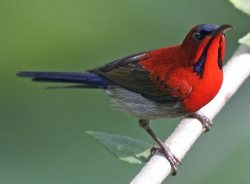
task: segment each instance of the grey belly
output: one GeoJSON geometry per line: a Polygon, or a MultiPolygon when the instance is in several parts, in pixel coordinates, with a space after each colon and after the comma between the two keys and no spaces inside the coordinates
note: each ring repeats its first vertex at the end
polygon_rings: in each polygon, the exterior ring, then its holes
{"type": "Polygon", "coordinates": [[[115,106],[122,110],[124,110],[128,112],[132,115],[140,119],[150,120],[157,119],[169,118],[180,117],[187,115],[183,109],[183,106],[181,102],[177,102],[161,103],[157,103],[148,99],[147,99],[139,94],[125,89],[120,87],[114,86],[112,86],[106,90],[107,94],[111,97],[114,102],[115,106]]]}

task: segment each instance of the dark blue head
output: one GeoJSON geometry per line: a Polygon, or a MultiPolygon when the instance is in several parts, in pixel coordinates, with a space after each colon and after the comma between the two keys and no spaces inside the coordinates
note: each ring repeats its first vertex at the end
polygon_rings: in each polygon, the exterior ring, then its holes
{"type": "Polygon", "coordinates": [[[232,27],[233,26],[227,25],[221,25],[221,26],[213,24],[202,24],[196,26],[192,28],[184,40],[181,46],[181,47],[186,54],[187,56],[187,60],[191,62],[194,66],[194,72],[195,72],[201,77],[202,77],[206,60],[207,60],[207,54],[209,49],[213,55],[212,59],[213,58],[217,58],[215,60],[218,64],[218,68],[221,69],[222,67],[222,61],[224,57],[225,39],[224,35],[224,31],[232,27]]]}
{"type": "Polygon", "coordinates": [[[219,29],[219,25],[211,24],[202,24],[197,26],[196,25],[196,30],[200,32],[209,33],[210,33],[217,29],[218,27],[219,29]]]}
{"type": "Polygon", "coordinates": [[[219,25],[211,24],[200,24],[202,25],[198,25],[194,30],[192,36],[192,38],[194,42],[199,41],[206,37],[207,36],[212,35],[214,31],[215,32],[219,27],[219,25]]]}
{"type": "Polygon", "coordinates": [[[185,42],[189,42],[191,40],[195,45],[204,39],[211,36],[213,37],[217,35],[217,33],[223,33],[224,30],[233,27],[229,25],[224,25],[220,26],[215,24],[201,24],[192,28],[191,30],[186,37],[184,41],[185,42]]]}

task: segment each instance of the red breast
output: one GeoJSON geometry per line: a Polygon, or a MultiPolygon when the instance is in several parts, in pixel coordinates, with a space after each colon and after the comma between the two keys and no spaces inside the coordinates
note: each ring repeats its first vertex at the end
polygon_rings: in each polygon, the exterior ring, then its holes
{"type": "Polygon", "coordinates": [[[141,61],[140,64],[143,65],[144,69],[150,72],[151,78],[157,87],[164,91],[162,83],[170,89],[170,95],[177,98],[182,102],[185,109],[189,114],[195,112],[204,106],[214,98],[218,92],[222,84],[223,78],[222,62],[224,58],[225,46],[225,37],[223,31],[230,27],[226,25],[220,27],[216,32],[203,38],[200,42],[196,44],[191,40],[194,33],[195,27],[190,31],[181,45],[178,45],[160,49],[148,53],[147,58],[141,61]],[[159,80],[155,80],[159,76],[162,82],[159,83],[159,80]]]}

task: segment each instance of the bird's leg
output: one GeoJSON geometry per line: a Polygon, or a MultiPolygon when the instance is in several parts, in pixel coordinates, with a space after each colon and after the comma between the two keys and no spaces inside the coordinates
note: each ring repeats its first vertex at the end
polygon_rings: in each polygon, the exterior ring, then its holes
{"type": "Polygon", "coordinates": [[[203,127],[204,131],[205,132],[209,131],[212,127],[213,125],[212,121],[206,116],[202,113],[201,112],[197,112],[191,115],[190,116],[190,117],[198,119],[201,123],[203,127]]]}
{"type": "Polygon", "coordinates": [[[169,162],[171,166],[172,171],[172,175],[176,175],[177,167],[177,165],[180,165],[181,163],[178,159],[170,150],[158,137],[155,133],[151,128],[149,125],[149,121],[147,120],[140,119],[139,122],[140,126],[145,130],[146,130],[149,135],[158,143],[159,147],[153,147],[151,151],[151,155],[152,154],[156,151],[157,151],[163,154],[169,162]]]}

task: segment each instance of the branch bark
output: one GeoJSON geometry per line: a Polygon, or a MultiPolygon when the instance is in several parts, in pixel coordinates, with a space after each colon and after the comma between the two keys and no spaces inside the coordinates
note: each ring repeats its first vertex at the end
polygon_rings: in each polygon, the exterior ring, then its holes
{"type": "MultiPolygon", "coordinates": [[[[230,59],[224,68],[224,80],[220,91],[216,97],[207,105],[200,110],[202,112],[211,119],[215,117],[237,90],[250,74],[250,48],[246,46],[241,45],[236,51],[230,59]]],[[[168,145],[172,152],[181,160],[183,159],[185,155],[189,150],[202,133],[202,128],[201,124],[198,120],[189,118],[184,118],[180,123],[174,131],[168,138],[165,142],[166,145],[168,145]]],[[[165,179],[171,172],[171,168],[169,162],[163,156],[156,154],[151,158],[137,175],[129,184],[158,184],[162,183],[165,179]]]]}

